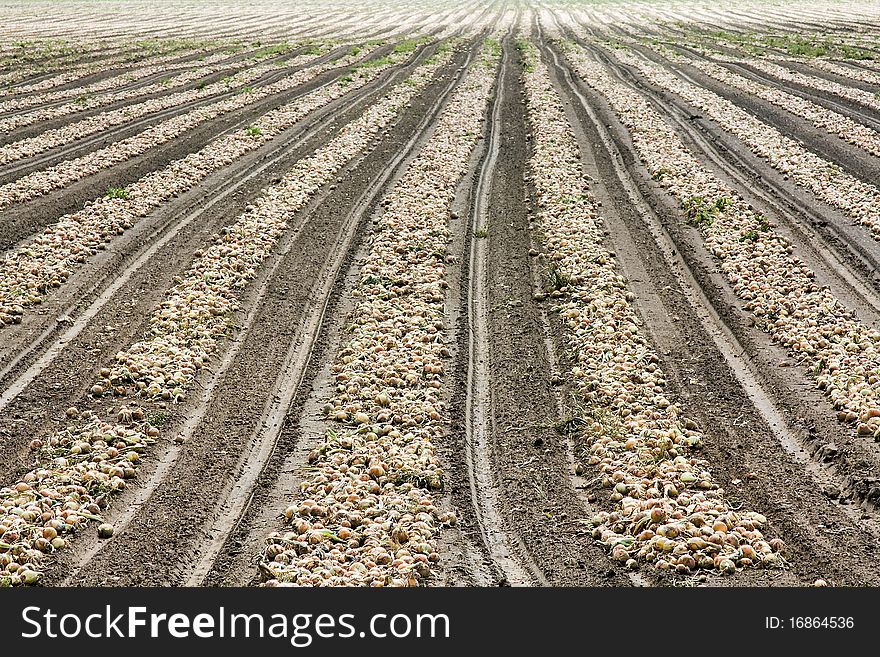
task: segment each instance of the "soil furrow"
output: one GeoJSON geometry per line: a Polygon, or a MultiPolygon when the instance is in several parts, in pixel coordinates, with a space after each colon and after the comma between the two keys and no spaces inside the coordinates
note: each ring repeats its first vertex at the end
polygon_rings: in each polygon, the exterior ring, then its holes
{"type": "Polygon", "coordinates": [[[470,250],[469,255],[467,309],[467,385],[464,409],[464,441],[473,508],[482,538],[497,569],[501,584],[518,586],[527,585],[535,581],[546,584],[543,576],[518,544],[517,537],[511,536],[501,512],[501,498],[492,462],[493,446],[499,439],[498,397],[497,382],[490,379],[490,372],[495,364],[490,335],[500,335],[489,323],[489,296],[488,255],[492,242],[489,232],[489,196],[500,149],[501,113],[511,91],[505,82],[511,73],[510,52],[509,41],[504,47],[498,84],[488,124],[486,151],[477,174],[469,216],[470,250]]]}

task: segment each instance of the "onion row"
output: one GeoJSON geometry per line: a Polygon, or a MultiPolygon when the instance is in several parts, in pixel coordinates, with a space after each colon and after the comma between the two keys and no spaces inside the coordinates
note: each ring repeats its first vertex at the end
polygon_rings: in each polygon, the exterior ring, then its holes
{"type": "MultiPolygon", "coordinates": [[[[775,77],[852,100],[858,103],[873,106],[879,100],[869,92],[851,86],[828,80],[819,76],[803,73],[787,65],[791,63],[805,63],[814,68],[845,78],[880,86],[880,75],[875,68],[876,64],[869,61],[862,61],[859,66],[851,66],[820,57],[799,58],[775,53],[768,53],[749,58],[712,52],[705,48],[692,46],[704,56],[714,58],[718,61],[735,63],[753,67],[775,77]]],[[[728,47],[742,51],[741,45],[724,38],[714,38],[715,43],[721,43],[728,47]]]]}
{"type": "Polygon", "coordinates": [[[641,328],[627,281],[619,274],[613,256],[603,247],[604,224],[581,168],[578,145],[560,99],[551,82],[548,69],[529,42],[520,42],[525,64],[523,78],[534,147],[530,168],[551,268],[562,282],[565,295],[556,307],[568,329],[567,338],[577,360],[572,372],[581,395],[589,404],[593,418],[584,436],[590,453],[588,464],[595,466],[616,510],[599,512],[593,519],[593,536],[609,549],[612,558],[634,569],[640,562],[653,563],[656,568],[687,574],[702,567],[729,573],[753,565],[777,565],[781,540],[766,541],[759,528],[767,521],[760,513],[733,509],[709,471],[709,464],[696,453],[704,438],[693,421],[686,419],[665,393],[665,375],[641,328]]]}
{"type": "Polygon", "coordinates": [[[457,184],[468,168],[470,156],[484,125],[487,103],[494,84],[499,53],[495,42],[488,42],[449,100],[433,132],[397,184],[383,198],[383,210],[360,275],[351,328],[332,368],[337,393],[324,407],[330,426],[309,460],[315,470],[302,482],[299,499],[283,513],[291,529],[269,535],[260,568],[265,585],[346,586],[416,586],[431,575],[432,564],[439,559],[434,538],[440,524],[454,524],[455,516],[436,508],[430,490],[442,487],[442,473],[431,443],[449,431],[442,395],[443,359],[449,355],[443,336],[448,219],[457,184]]]}
{"type": "MultiPolygon", "coordinates": [[[[835,61],[818,57],[811,57],[805,62],[803,58],[785,56],[773,53],[761,56],[762,60],[780,61],[786,64],[791,63],[807,63],[810,67],[834,74],[841,77],[859,81],[874,85],[880,86],[880,74],[875,70],[868,70],[863,66],[872,66],[867,62],[861,62],[859,66],[846,65],[835,61]]],[[[751,59],[722,56],[719,60],[746,64],[750,64],[755,60],[751,59]]],[[[704,48],[694,48],[705,56],[716,56],[719,54],[711,52],[704,48]]],[[[724,43],[730,47],[737,47],[734,43],[718,38],[718,42],[724,43]]],[[[815,83],[818,76],[811,76],[810,83],[815,83]]],[[[820,89],[826,91],[834,93],[834,89],[820,89]]]]}

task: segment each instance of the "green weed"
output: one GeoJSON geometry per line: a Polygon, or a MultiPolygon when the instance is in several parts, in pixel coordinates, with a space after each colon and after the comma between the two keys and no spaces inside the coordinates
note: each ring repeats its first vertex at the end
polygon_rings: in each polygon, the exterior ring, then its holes
{"type": "Polygon", "coordinates": [[[126,189],[122,187],[108,187],[106,194],[106,198],[113,199],[121,199],[125,200],[128,199],[128,193],[126,189]]]}

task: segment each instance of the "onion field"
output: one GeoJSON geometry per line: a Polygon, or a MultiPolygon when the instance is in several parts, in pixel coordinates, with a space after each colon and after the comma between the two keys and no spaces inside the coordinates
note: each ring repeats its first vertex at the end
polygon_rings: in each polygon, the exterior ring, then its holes
{"type": "Polygon", "coordinates": [[[543,0],[185,2],[0,0],[0,586],[611,586],[879,586],[880,567],[880,3],[785,0],[734,2],[543,0]]]}

